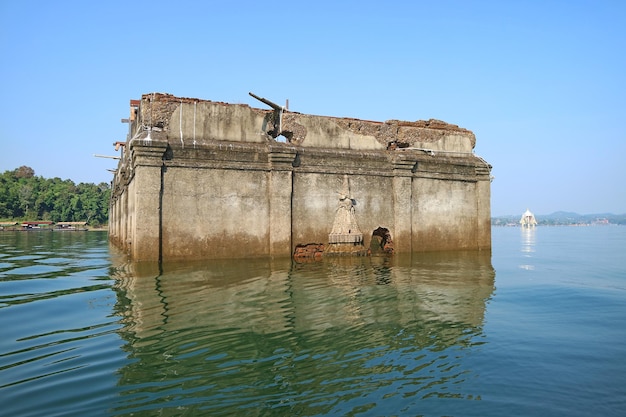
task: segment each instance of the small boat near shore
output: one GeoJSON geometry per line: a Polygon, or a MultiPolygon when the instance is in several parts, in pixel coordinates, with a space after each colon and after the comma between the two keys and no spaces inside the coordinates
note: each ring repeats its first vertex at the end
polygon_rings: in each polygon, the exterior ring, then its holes
{"type": "Polygon", "coordinates": [[[8,222],[0,222],[0,231],[88,231],[87,222],[76,221],[66,222],[38,221],[27,221],[19,222],[12,221],[8,222]]]}
{"type": "Polygon", "coordinates": [[[52,227],[55,223],[51,221],[24,221],[20,223],[21,227],[20,231],[43,231],[52,230],[52,227]]]}
{"type": "Polygon", "coordinates": [[[86,228],[87,222],[58,222],[52,230],[55,231],[88,231],[88,230],[87,226],[86,228]]]}

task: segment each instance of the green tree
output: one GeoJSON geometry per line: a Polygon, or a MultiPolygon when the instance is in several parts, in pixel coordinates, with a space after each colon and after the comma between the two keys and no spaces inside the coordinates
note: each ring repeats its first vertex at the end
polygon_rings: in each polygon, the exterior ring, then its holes
{"type": "Polygon", "coordinates": [[[27,183],[24,183],[19,186],[19,197],[20,201],[19,206],[23,214],[28,214],[33,198],[33,189],[31,185],[27,183]]]}
{"type": "Polygon", "coordinates": [[[92,183],[81,183],[77,185],[71,180],[63,180],[57,177],[51,179],[35,176],[35,172],[31,167],[23,166],[11,171],[6,171],[0,175],[0,219],[21,220],[47,220],[56,222],[63,221],[85,221],[92,225],[98,225],[105,224],[108,220],[108,209],[111,190],[109,185],[103,182],[97,185],[92,183]]]}

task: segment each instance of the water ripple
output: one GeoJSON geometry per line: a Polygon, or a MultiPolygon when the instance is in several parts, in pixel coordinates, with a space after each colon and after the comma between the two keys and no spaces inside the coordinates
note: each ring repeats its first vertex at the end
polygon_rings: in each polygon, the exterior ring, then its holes
{"type": "Polygon", "coordinates": [[[468,398],[475,395],[467,390],[471,372],[462,364],[467,351],[481,332],[482,310],[493,289],[493,273],[487,268],[479,286],[460,281],[447,271],[459,267],[455,262],[437,270],[445,273],[445,285],[425,273],[413,274],[412,270],[385,264],[383,259],[364,262],[340,261],[302,265],[240,265],[235,263],[188,268],[165,265],[162,271],[151,270],[139,280],[137,273],[124,268],[117,271],[121,299],[129,300],[124,311],[126,324],[121,334],[133,347],[132,363],[122,370],[120,384],[125,388],[115,413],[127,415],[156,410],[227,415],[252,409],[261,414],[343,414],[373,406],[361,403],[364,397],[373,400],[372,404],[387,399],[409,404],[419,398],[468,398]]]}
{"type": "Polygon", "coordinates": [[[0,234],[0,240],[0,324],[4,332],[0,344],[0,396],[12,399],[2,403],[6,415],[87,415],[124,416],[180,415],[506,415],[510,403],[527,415],[545,410],[577,412],[572,407],[560,408],[557,403],[582,402],[581,413],[595,403],[604,416],[625,405],[619,391],[626,381],[619,369],[623,356],[623,304],[623,281],[613,277],[623,271],[623,264],[612,263],[584,273],[571,264],[556,266],[543,260],[540,238],[534,252],[520,252],[516,241],[515,253],[533,256],[524,262],[537,268],[521,271],[517,257],[504,265],[497,295],[490,253],[422,254],[390,258],[333,259],[307,264],[292,264],[290,259],[169,263],[130,263],[109,248],[105,234],[0,234]],[[507,274],[543,274],[540,288],[506,282],[507,274]],[[584,277],[599,279],[595,285],[584,277]]]}

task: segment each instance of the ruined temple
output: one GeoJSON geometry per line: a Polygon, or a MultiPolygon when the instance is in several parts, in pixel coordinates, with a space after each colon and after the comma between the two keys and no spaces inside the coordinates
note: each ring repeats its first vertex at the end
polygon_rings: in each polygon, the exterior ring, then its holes
{"type": "Polygon", "coordinates": [[[296,248],[311,244],[359,244],[369,249],[371,242],[393,242],[393,252],[490,249],[490,165],[472,152],[477,141],[470,130],[436,120],[408,122],[395,120],[380,122],[301,114],[254,95],[264,108],[152,93],[131,101],[129,134],[125,143],[114,143],[122,154],[112,184],[109,229],[110,241],[128,252],[133,260],[163,260],[276,256],[292,256],[296,248]]]}

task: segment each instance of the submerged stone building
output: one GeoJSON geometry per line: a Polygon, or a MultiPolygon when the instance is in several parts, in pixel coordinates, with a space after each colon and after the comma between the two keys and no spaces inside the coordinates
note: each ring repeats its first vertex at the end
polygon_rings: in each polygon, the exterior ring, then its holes
{"type": "Polygon", "coordinates": [[[349,210],[350,221],[358,222],[359,234],[348,243],[370,246],[374,230],[386,230],[392,238],[395,252],[490,249],[490,165],[474,154],[475,136],[471,131],[436,120],[409,122],[394,120],[383,122],[309,115],[293,112],[257,96],[268,109],[153,93],[131,101],[130,133],[126,143],[116,143],[122,154],[114,176],[110,210],[109,235],[112,243],[128,252],[133,260],[164,260],[290,256],[296,246],[315,242],[324,244],[337,235],[332,233],[339,203],[349,210]],[[341,195],[347,181],[350,195],[341,195]]]}

